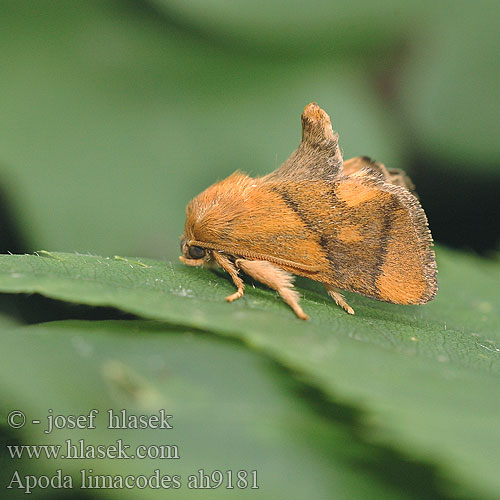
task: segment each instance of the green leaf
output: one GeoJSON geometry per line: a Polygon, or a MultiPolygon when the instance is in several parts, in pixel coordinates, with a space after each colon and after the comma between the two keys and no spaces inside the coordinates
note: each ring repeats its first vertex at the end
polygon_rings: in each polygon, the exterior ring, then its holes
{"type": "Polygon", "coordinates": [[[150,260],[118,259],[56,253],[43,256],[0,256],[0,290],[7,292],[37,292],[53,298],[86,304],[112,306],[146,317],[237,338],[299,373],[303,378],[326,393],[332,400],[364,408],[370,417],[372,439],[395,447],[422,460],[439,463],[449,478],[461,481],[463,490],[494,499],[500,487],[500,478],[496,472],[500,464],[498,416],[500,412],[499,382],[500,340],[500,264],[439,248],[438,263],[441,289],[435,301],[427,306],[395,306],[352,295],[347,298],[356,311],[355,317],[348,316],[323,295],[304,289],[303,308],[312,317],[310,322],[301,322],[270,290],[248,287],[244,298],[232,304],[226,304],[223,298],[234,290],[229,281],[210,271],[150,260]]]}
{"type": "MultiPolygon", "coordinates": [[[[169,330],[165,325],[141,321],[115,321],[99,322],[65,321],[15,329],[0,335],[3,349],[0,354],[0,414],[15,407],[25,412],[29,421],[38,418],[42,424],[26,426],[15,434],[27,444],[65,445],[66,438],[76,443],[82,438],[87,445],[108,445],[120,438],[132,453],[139,445],[176,445],[179,459],[61,459],[39,460],[40,473],[51,473],[60,467],[64,474],[74,474],[74,489],[78,491],[81,481],[80,469],[92,469],[94,474],[150,476],[156,468],[163,474],[180,474],[183,488],[167,492],[175,498],[191,499],[195,493],[187,488],[188,476],[203,468],[205,472],[234,470],[235,480],[238,470],[258,470],[259,489],[234,490],[222,488],[200,492],[202,498],[244,498],[273,499],[307,498],[313,491],[315,499],[343,498],[348,499],[410,498],[404,493],[397,493],[378,476],[362,470],[370,461],[381,457],[377,449],[360,441],[345,423],[328,419],[316,412],[306,400],[296,396],[301,386],[270,362],[234,343],[217,341],[203,334],[169,330]],[[174,416],[168,421],[174,429],[107,429],[109,408],[118,416],[124,407],[128,415],[158,415],[161,409],[174,416]],[[100,410],[94,421],[95,429],[56,429],[46,435],[49,409],[52,415],[88,415],[91,409],[100,410]]],[[[135,489],[106,490],[111,498],[158,498],[158,491],[135,489]]],[[[11,480],[2,473],[2,481],[11,480]]]]}
{"type": "Polygon", "coordinates": [[[1,311],[0,312],[0,331],[6,328],[11,327],[18,324],[10,315],[1,311]]]}

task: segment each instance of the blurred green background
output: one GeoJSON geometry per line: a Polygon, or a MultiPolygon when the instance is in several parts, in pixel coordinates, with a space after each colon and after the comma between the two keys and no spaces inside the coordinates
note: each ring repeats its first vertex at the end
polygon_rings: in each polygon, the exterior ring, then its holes
{"type": "MultiPolygon", "coordinates": [[[[500,189],[498,1],[438,0],[372,2],[367,0],[278,1],[176,0],[0,0],[0,253],[45,250],[177,260],[186,204],[205,187],[239,169],[256,176],[271,172],[296,148],[300,139],[300,115],[306,103],[317,101],[330,115],[346,158],[367,154],[391,167],[405,169],[413,178],[437,242],[490,255],[500,248],[500,189]]],[[[182,287],[192,275],[198,315],[233,325],[243,325],[242,342],[228,342],[190,322],[143,323],[113,308],[76,306],[38,296],[1,295],[0,310],[2,401],[0,409],[0,480],[10,476],[13,462],[6,456],[4,442],[38,442],[36,432],[17,433],[3,426],[10,403],[37,413],[53,404],[66,413],[117,405],[145,412],[143,402],[130,400],[115,372],[151,392],[156,405],[171,404],[179,418],[179,440],[186,450],[185,470],[218,462],[234,468],[241,456],[249,460],[241,465],[263,467],[268,479],[258,498],[315,498],[433,499],[478,498],[475,488],[490,471],[478,462],[464,482],[448,445],[441,454],[421,454],[401,440],[394,449],[381,445],[364,426],[377,406],[355,396],[356,406],[338,405],[317,388],[254,350],[271,333],[296,328],[297,338],[317,354],[338,345],[352,347],[353,357],[330,363],[334,367],[350,366],[355,377],[332,374],[332,388],[365,386],[361,372],[383,389],[368,389],[374,402],[390,410],[406,436],[429,423],[429,436],[440,432],[436,422],[452,423],[443,443],[466,425],[459,405],[473,394],[485,402],[469,435],[457,435],[457,449],[469,460],[491,436],[485,424],[496,418],[495,369],[486,384],[476,372],[475,360],[494,363],[498,326],[493,265],[441,249],[440,274],[444,282],[437,300],[417,311],[355,298],[362,311],[348,322],[322,303],[305,302],[317,314],[304,326],[268,290],[250,290],[249,299],[232,305],[226,322],[224,302],[209,295],[213,282],[183,266],[182,287]],[[460,360],[457,369],[444,364],[442,351],[460,360]],[[43,323],[14,329],[14,316],[23,323],[43,323]],[[66,319],[94,319],[90,322],[43,322],[66,319]],[[408,391],[397,387],[406,380],[416,380],[408,391]],[[416,420],[399,419],[399,406],[416,420]],[[219,424],[205,428],[204,414],[219,424]],[[454,368],[463,376],[453,385],[454,368]],[[453,386],[454,396],[440,388],[453,386]]],[[[53,465],[30,461],[19,466],[33,473],[53,465]]],[[[106,471],[121,470],[122,464],[111,462],[101,466],[106,471]]],[[[56,499],[54,491],[41,491],[32,497],[56,499]]],[[[493,470],[499,460],[485,453],[484,458],[493,470]]],[[[142,470],[143,464],[128,463],[132,470],[142,470]]],[[[126,498],[120,490],[106,498],[126,498]]],[[[131,288],[140,295],[140,286],[132,280],[131,288]]],[[[228,283],[220,279],[219,295],[228,283]]],[[[193,498],[188,490],[177,498],[193,498]]],[[[218,490],[207,498],[223,498],[218,490]]],[[[93,436],[105,442],[108,433],[93,436]]],[[[152,443],[163,438],[151,433],[152,443]]],[[[307,349],[297,342],[297,353],[307,349]]]]}
{"type": "Polygon", "coordinates": [[[500,234],[498,198],[500,184],[498,126],[500,102],[498,95],[500,38],[497,27],[498,2],[455,1],[420,2],[318,1],[231,2],[222,0],[150,0],[100,1],[0,0],[0,251],[22,252],[45,249],[177,259],[186,203],[204,188],[240,168],[252,175],[263,175],[278,166],[298,144],[300,137],[300,112],[309,101],[316,101],[330,114],[346,158],[357,155],[369,155],[391,167],[407,169],[413,177],[437,241],[485,252],[497,248],[500,234]]]}

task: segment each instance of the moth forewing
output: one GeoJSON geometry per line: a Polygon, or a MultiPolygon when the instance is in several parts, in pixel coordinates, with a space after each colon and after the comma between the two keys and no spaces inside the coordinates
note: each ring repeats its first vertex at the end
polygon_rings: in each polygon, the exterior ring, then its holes
{"type": "Polygon", "coordinates": [[[334,190],[333,203],[335,207],[332,223],[336,228],[327,239],[326,251],[333,268],[333,277],[338,279],[337,287],[381,300],[401,304],[423,304],[432,299],[437,291],[436,268],[431,235],[428,228],[426,216],[417,199],[405,188],[366,177],[346,179],[337,183],[334,190]]]}

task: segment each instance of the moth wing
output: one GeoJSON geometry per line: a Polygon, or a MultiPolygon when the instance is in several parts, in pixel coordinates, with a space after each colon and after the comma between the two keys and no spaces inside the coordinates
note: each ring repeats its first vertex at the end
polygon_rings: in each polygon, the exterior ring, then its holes
{"type": "Polygon", "coordinates": [[[359,156],[350,159],[344,162],[344,176],[359,175],[366,175],[371,176],[388,183],[404,187],[412,192],[416,196],[414,184],[408,175],[401,169],[387,168],[382,163],[375,161],[368,157],[364,156],[359,156]]]}
{"type": "Polygon", "coordinates": [[[284,270],[311,272],[316,272],[328,262],[318,262],[320,247],[309,228],[304,227],[302,220],[295,210],[296,206],[293,200],[288,198],[276,188],[288,183],[269,183],[237,172],[226,179],[212,185],[192,200],[186,208],[186,221],[183,239],[193,245],[238,257],[254,260],[264,260],[280,265],[284,270]]]}
{"type": "Polygon", "coordinates": [[[310,103],[304,110],[301,117],[302,121],[302,137],[298,149],[276,170],[264,178],[270,182],[279,180],[288,181],[326,179],[332,181],[342,176],[343,168],[343,159],[338,143],[338,135],[333,132],[330,118],[327,113],[315,103],[310,103]]]}
{"type": "Polygon", "coordinates": [[[422,304],[432,299],[437,291],[436,264],[426,217],[416,197],[405,187],[398,185],[392,171],[375,162],[365,165],[358,159],[349,165],[349,175],[344,175],[343,160],[328,115],[312,102],[306,107],[302,116],[302,140],[300,146],[281,167],[267,176],[256,180],[238,173],[208,188],[188,205],[185,232],[186,238],[205,248],[254,260],[266,260],[295,273],[338,287],[385,301],[403,304],[422,304]]]}
{"type": "Polygon", "coordinates": [[[378,178],[366,175],[351,175],[333,183],[317,182],[280,183],[274,189],[285,199],[294,200],[289,205],[309,230],[311,239],[321,248],[318,261],[326,263],[320,272],[310,278],[347,290],[385,301],[402,304],[422,304],[432,299],[437,292],[436,267],[431,237],[425,214],[418,201],[406,188],[384,182],[378,178]]]}

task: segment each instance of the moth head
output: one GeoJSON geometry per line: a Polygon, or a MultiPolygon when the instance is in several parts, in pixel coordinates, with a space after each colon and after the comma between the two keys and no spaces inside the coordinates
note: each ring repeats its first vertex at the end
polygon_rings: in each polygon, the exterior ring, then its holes
{"type": "Polygon", "coordinates": [[[228,236],[240,217],[249,211],[245,201],[251,191],[255,188],[258,181],[240,172],[236,172],[229,177],[210,186],[189,202],[186,208],[186,218],[183,235],[181,239],[181,261],[187,265],[198,266],[213,262],[214,245],[223,247],[231,242],[228,236]],[[211,248],[206,248],[202,242],[206,242],[206,246],[211,248]]]}
{"type": "Polygon", "coordinates": [[[181,239],[181,243],[180,247],[182,255],[179,258],[182,262],[188,265],[193,266],[201,266],[207,262],[210,258],[209,251],[202,247],[192,244],[184,235],[181,239]]]}

